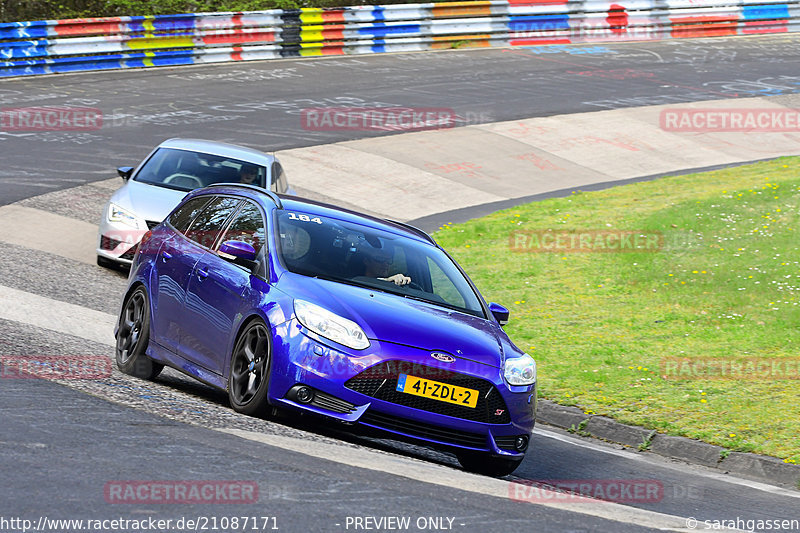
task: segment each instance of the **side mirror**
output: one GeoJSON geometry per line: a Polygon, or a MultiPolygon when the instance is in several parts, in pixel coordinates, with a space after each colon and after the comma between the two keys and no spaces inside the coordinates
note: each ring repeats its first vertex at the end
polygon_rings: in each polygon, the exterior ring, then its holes
{"type": "Polygon", "coordinates": [[[502,305],[493,302],[489,303],[489,308],[491,312],[494,317],[499,323],[502,326],[506,325],[509,321],[510,311],[502,305]]]}
{"type": "Polygon", "coordinates": [[[124,166],[126,167],[118,167],[117,170],[118,175],[124,180],[126,180],[130,179],[132,172],[134,169],[134,167],[124,166]]]}
{"type": "Polygon", "coordinates": [[[256,252],[253,246],[245,242],[230,240],[222,243],[218,251],[218,255],[224,259],[239,265],[252,269],[256,263],[256,252]]]}

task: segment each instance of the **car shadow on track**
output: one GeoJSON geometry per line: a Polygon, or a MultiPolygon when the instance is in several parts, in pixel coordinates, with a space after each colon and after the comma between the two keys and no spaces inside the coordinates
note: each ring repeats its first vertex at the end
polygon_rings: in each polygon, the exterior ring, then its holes
{"type": "MultiPolygon", "coordinates": [[[[451,467],[460,468],[454,456],[444,451],[389,438],[380,432],[355,425],[344,424],[315,415],[278,410],[265,418],[266,421],[279,424],[286,427],[326,437],[376,450],[397,454],[451,467]]],[[[229,404],[227,394],[220,390],[204,384],[186,376],[171,368],[166,369],[156,378],[154,382],[191,396],[198,400],[205,401],[230,410],[230,415],[246,423],[251,417],[241,414],[235,413],[229,404]]]]}

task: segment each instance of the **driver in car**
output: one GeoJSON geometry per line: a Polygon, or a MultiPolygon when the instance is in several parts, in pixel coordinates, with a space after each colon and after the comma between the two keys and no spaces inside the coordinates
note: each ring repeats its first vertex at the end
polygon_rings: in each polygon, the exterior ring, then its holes
{"type": "Polygon", "coordinates": [[[258,174],[258,170],[256,166],[248,164],[243,164],[240,169],[240,183],[245,184],[254,184],[258,174]]]}
{"type": "Polygon", "coordinates": [[[393,260],[393,250],[382,248],[379,249],[370,247],[368,248],[364,258],[365,271],[364,276],[375,278],[384,281],[392,282],[399,286],[403,286],[412,282],[411,277],[405,275],[400,273],[389,275],[390,270],[393,260]]]}

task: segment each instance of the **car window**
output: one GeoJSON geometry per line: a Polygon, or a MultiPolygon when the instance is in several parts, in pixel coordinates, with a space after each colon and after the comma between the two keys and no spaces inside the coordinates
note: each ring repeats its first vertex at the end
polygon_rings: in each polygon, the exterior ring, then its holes
{"type": "Polygon", "coordinates": [[[398,234],[364,225],[306,213],[284,210],[277,214],[276,240],[278,244],[278,256],[287,269],[298,274],[332,280],[421,300],[481,317],[485,317],[481,302],[471,285],[451,259],[438,247],[398,234]],[[411,284],[399,285],[389,279],[398,274],[411,278],[411,284]]]}
{"type": "Polygon", "coordinates": [[[245,242],[253,246],[258,255],[266,241],[266,233],[264,221],[261,211],[256,205],[251,202],[247,201],[244,206],[240,209],[220,240],[217,246],[217,249],[222,242],[229,241],[238,241],[245,242]]]}
{"type": "Polygon", "coordinates": [[[227,157],[170,148],[159,148],[136,175],[134,181],[167,188],[187,191],[217,183],[245,183],[265,187],[268,169],[264,166],[227,157]]]}
{"type": "Polygon", "coordinates": [[[211,198],[210,196],[200,196],[192,199],[177,208],[168,218],[168,222],[173,228],[182,233],[186,231],[191,223],[197,215],[205,206],[211,198]]]}
{"type": "Polygon", "coordinates": [[[187,238],[207,248],[212,248],[225,225],[227,220],[240,204],[243,200],[230,197],[215,197],[193,221],[188,231],[184,232],[187,238]]]}
{"type": "Polygon", "coordinates": [[[222,173],[218,173],[211,183],[240,183],[252,185],[264,188],[267,178],[267,167],[234,160],[227,160],[220,164],[227,169],[222,173]],[[235,168],[235,174],[231,174],[230,168],[235,168]]]}
{"type": "Polygon", "coordinates": [[[433,293],[437,295],[450,305],[457,307],[465,307],[465,303],[464,298],[452,279],[448,276],[432,257],[427,257],[427,264],[433,293]]]}

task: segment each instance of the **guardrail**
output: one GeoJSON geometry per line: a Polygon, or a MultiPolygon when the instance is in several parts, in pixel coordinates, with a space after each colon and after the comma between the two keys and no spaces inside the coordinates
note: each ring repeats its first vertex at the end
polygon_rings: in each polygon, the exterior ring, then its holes
{"type": "Polygon", "coordinates": [[[518,46],[744,35],[800,31],[800,0],[780,3],[773,0],[494,0],[486,1],[450,2],[228,13],[213,13],[0,23],[0,77],[95,70],[270,59],[290,57],[400,52],[469,47],[518,46]]]}

